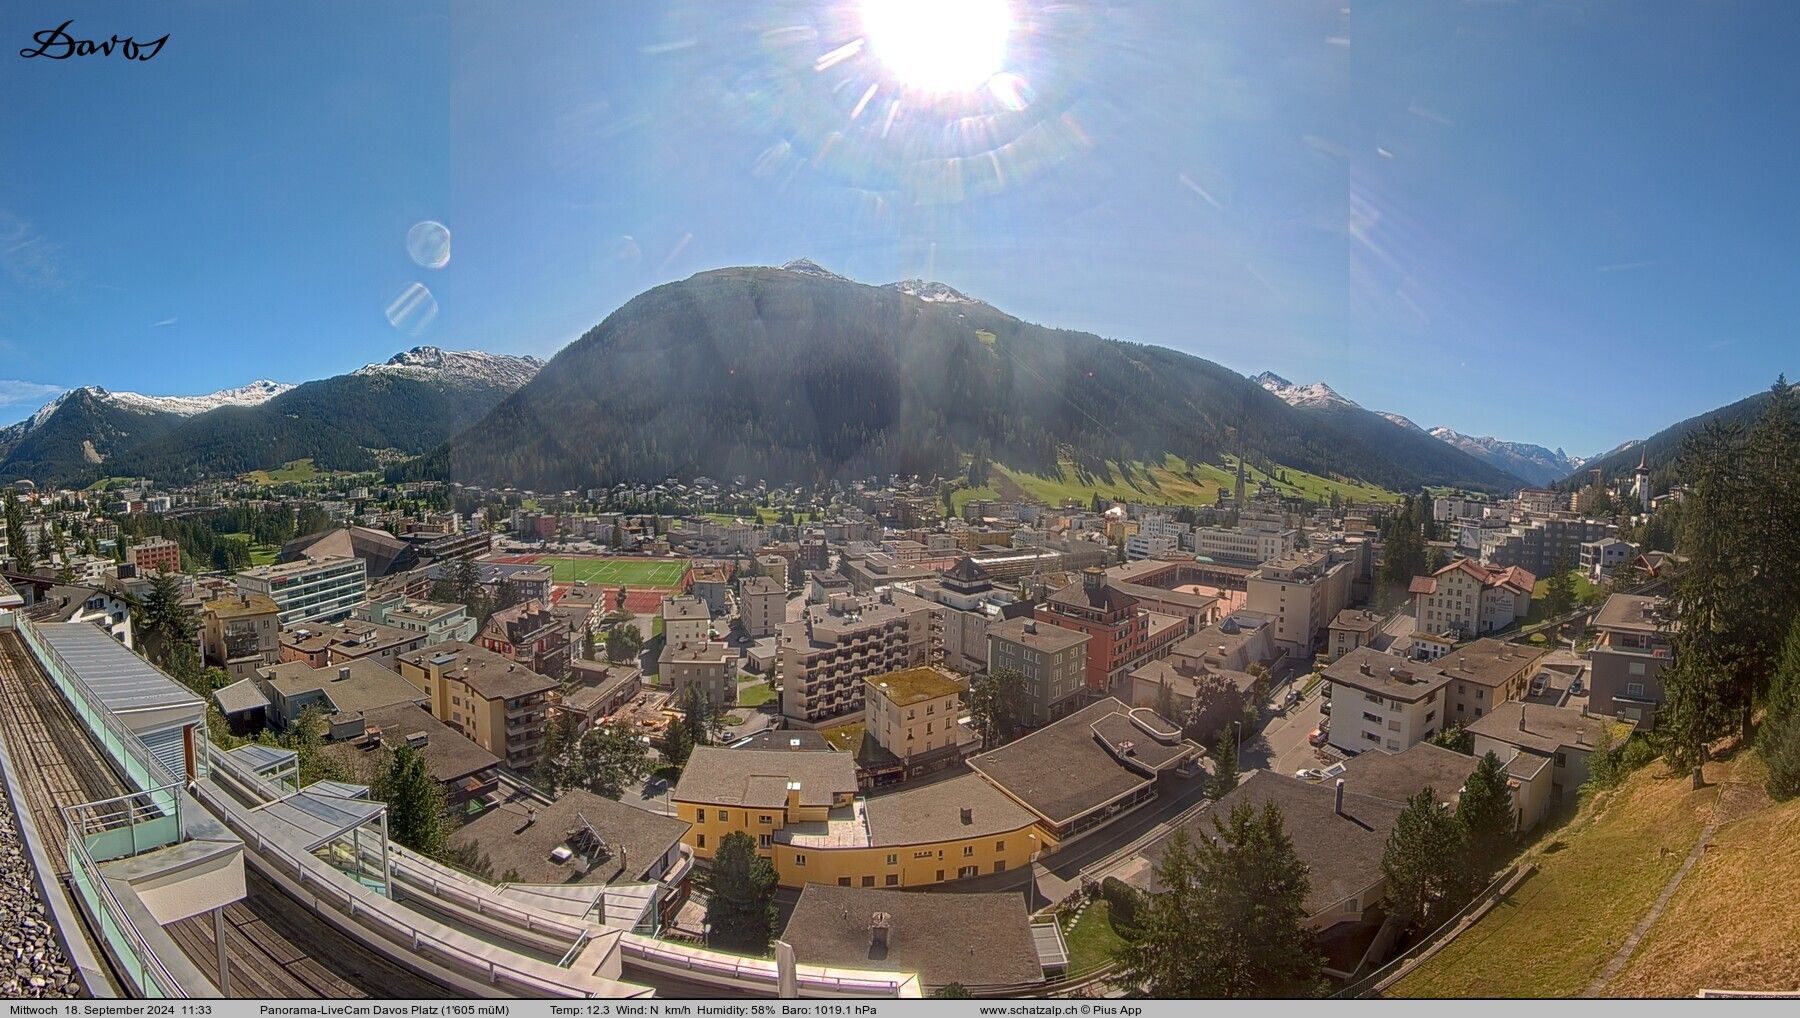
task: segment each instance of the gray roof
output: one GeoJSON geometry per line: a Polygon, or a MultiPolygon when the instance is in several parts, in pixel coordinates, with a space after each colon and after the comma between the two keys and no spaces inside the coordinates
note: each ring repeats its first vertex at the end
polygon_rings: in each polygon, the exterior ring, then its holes
{"type": "Polygon", "coordinates": [[[1036,822],[1036,815],[1022,807],[978,774],[968,774],[865,799],[865,807],[873,845],[881,846],[957,840],[1009,833],[1036,822]],[[962,823],[962,809],[971,809],[970,823],[962,823]]]}
{"type": "Polygon", "coordinates": [[[427,708],[411,703],[396,703],[364,711],[365,727],[382,729],[383,743],[390,746],[404,743],[408,736],[422,732],[427,736],[427,744],[416,749],[431,776],[441,782],[452,782],[499,766],[501,762],[497,757],[452,727],[437,719],[427,708]]]}
{"type": "Polygon", "coordinates": [[[1018,617],[991,625],[986,629],[989,637],[1028,647],[1036,651],[1053,653],[1085,644],[1091,637],[1083,632],[1026,617],[1018,617]]]}
{"type": "MultiPolygon", "coordinates": [[[[1248,804],[1258,812],[1271,803],[1280,811],[1284,830],[1308,871],[1309,885],[1304,904],[1309,914],[1317,914],[1382,880],[1381,862],[1389,834],[1403,806],[1398,803],[1346,790],[1343,815],[1335,811],[1335,786],[1328,784],[1315,784],[1260,769],[1252,773],[1235,789],[1183,827],[1191,839],[1216,837],[1215,817],[1224,818],[1240,804],[1248,804]]],[[[1168,843],[1163,838],[1143,853],[1154,864],[1160,861],[1168,843]]],[[[1149,882],[1152,890],[1161,890],[1152,875],[1149,882]]]]}
{"type": "Polygon", "coordinates": [[[848,753],[695,747],[671,796],[676,801],[706,804],[769,807],[785,805],[787,781],[799,781],[802,806],[830,806],[837,794],[854,793],[858,788],[854,758],[848,753]]]}
{"type": "Polygon", "coordinates": [[[1552,754],[1565,748],[1592,749],[1609,726],[1621,723],[1614,719],[1586,714],[1582,709],[1513,701],[1497,705],[1482,717],[1469,723],[1466,728],[1470,733],[1544,754],[1552,754]]]}
{"type": "Polygon", "coordinates": [[[226,714],[242,713],[267,708],[270,703],[252,679],[246,678],[214,690],[213,696],[221,711],[226,714]]]}
{"type": "Polygon", "coordinates": [[[928,988],[957,983],[972,987],[1030,982],[1043,978],[1022,894],[1016,893],[938,893],[807,884],[780,938],[793,947],[797,963],[812,965],[915,972],[928,988]],[[875,947],[870,930],[876,914],[885,915],[888,928],[886,947],[875,947]]]}
{"type": "Polygon", "coordinates": [[[310,852],[351,831],[375,820],[386,812],[386,804],[365,798],[350,798],[324,793],[311,786],[298,792],[257,808],[255,812],[283,821],[298,840],[310,852]]]}
{"type": "Polygon", "coordinates": [[[1449,677],[1432,667],[1395,656],[1365,646],[1354,649],[1325,668],[1323,674],[1335,687],[1340,684],[1376,693],[1394,699],[1412,702],[1423,698],[1449,681],[1449,677]]]}
{"type": "Polygon", "coordinates": [[[88,623],[42,623],[35,626],[38,634],[54,655],[67,664],[111,712],[121,716],[136,712],[181,711],[203,716],[206,704],[201,697],[177,682],[126,647],[104,630],[88,623]]]}
{"type": "Polygon", "coordinates": [[[1592,623],[1595,628],[1643,633],[1652,633],[1673,628],[1671,623],[1659,619],[1655,613],[1661,606],[1664,599],[1658,597],[1624,594],[1611,594],[1594,618],[1592,623]]]}
{"type": "Polygon", "coordinates": [[[1455,649],[1433,664],[1455,680],[1471,682],[1493,689],[1535,665],[1538,661],[1547,656],[1548,652],[1491,638],[1483,638],[1455,649]]]}
{"type": "Polygon", "coordinates": [[[1346,760],[1344,776],[1347,789],[1360,794],[1402,803],[1425,787],[1432,787],[1441,801],[1450,802],[1476,769],[1477,758],[1427,743],[1421,742],[1399,753],[1365,752],[1346,760]]]}
{"type": "Polygon", "coordinates": [[[575,883],[604,884],[641,881],[686,834],[690,825],[685,821],[608,799],[582,789],[568,789],[552,803],[504,803],[464,823],[452,837],[452,844],[476,846],[488,856],[495,874],[515,870],[524,883],[575,883]],[[586,822],[610,848],[611,856],[584,873],[580,859],[556,863],[550,855],[586,822]],[[535,809],[535,819],[527,809],[535,809]]]}
{"type": "MultiPolygon", "coordinates": [[[[969,765],[1054,826],[1067,823],[1131,793],[1154,780],[1153,771],[1173,766],[1197,750],[1190,743],[1161,744],[1152,733],[1135,727],[1127,714],[1133,710],[1110,696],[1011,743],[972,758],[969,765]],[[1137,761],[1137,766],[1125,763],[1116,752],[1121,740],[1135,743],[1125,758],[1137,761]]],[[[1170,723],[1156,719],[1163,729],[1174,731],[1170,723]]],[[[1147,719],[1155,719],[1154,713],[1143,711],[1147,719]]]]}
{"type": "Polygon", "coordinates": [[[416,665],[428,671],[439,666],[444,676],[466,684],[479,696],[489,700],[514,698],[557,689],[557,682],[490,650],[461,641],[449,641],[401,654],[400,661],[416,665]]]}

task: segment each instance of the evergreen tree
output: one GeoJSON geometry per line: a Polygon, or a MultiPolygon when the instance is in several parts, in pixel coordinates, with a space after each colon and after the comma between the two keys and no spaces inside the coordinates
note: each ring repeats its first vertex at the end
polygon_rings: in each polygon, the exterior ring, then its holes
{"type": "Polygon", "coordinates": [[[1010,738],[1020,724],[1024,694],[1022,673],[1012,669],[999,669],[973,677],[970,685],[968,708],[973,730],[981,737],[984,748],[992,749],[1010,738]]]}
{"type": "Polygon", "coordinates": [[[35,558],[27,543],[26,526],[22,507],[13,491],[9,487],[4,494],[4,517],[8,548],[19,572],[29,574],[35,569],[35,558]]]}
{"type": "Polygon", "coordinates": [[[657,748],[666,762],[678,768],[686,764],[694,747],[694,740],[685,720],[668,724],[657,748]]]}
{"type": "Polygon", "coordinates": [[[550,797],[556,797],[563,785],[568,768],[567,754],[570,746],[572,725],[566,712],[558,710],[552,712],[546,725],[544,740],[541,746],[539,760],[533,771],[534,782],[550,797]]]}
{"type": "Polygon", "coordinates": [[[642,651],[643,641],[641,633],[634,622],[626,620],[614,624],[607,632],[606,641],[606,655],[609,661],[615,663],[624,661],[637,657],[642,651]]]}
{"type": "Polygon", "coordinates": [[[1238,725],[1226,724],[1221,732],[1215,757],[1215,772],[1210,780],[1207,796],[1217,802],[1237,787],[1239,774],[1237,736],[1238,725]]]}
{"type": "Polygon", "coordinates": [[[1467,864],[1471,892],[1478,890],[1488,882],[1511,852],[1516,827],[1511,794],[1504,766],[1493,751],[1489,751],[1478,760],[1476,768],[1467,781],[1456,806],[1456,819],[1465,839],[1467,864]]]}
{"type": "Polygon", "coordinates": [[[134,613],[134,630],[141,649],[147,658],[167,670],[171,670],[177,647],[192,647],[196,641],[198,624],[191,610],[182,603],[181,583],[177,575],[161,572],[152,575],[149,589],[134,613]]]}
{"type": "Polygon", "coordinates": [[[625,789],[641,781],[648,770],[648,756],[646,748],[636,735],[619,724],[598,724],[589,728],[576,745],[573,765],[567,780],[584,785],[597,794],[618,800],[625,789]]]}
{"type": "Polygon", "coordinates": [[[1800,615],[1796,615],[1786,640],[1781,660],[1770,682],[1763,725],[1758,734],[1758,745],[1769,772],[1764,784],[1771,797],[1784,801],[1800,794],[1800,615]]]}
{"type": "Polygon", "coordinates": [[[1259,812],[1242,802],[1226,816],[1212,815],[1216,835],[1193,841],[1183,829],[1173,834],[1155,872],[1164,891],[1151,895],[1138,912],[1139,938],[1123,946],[1118,955],[1120,981],[1154,998],[1264,998],[1317,996],[1321,989],[1321,955],[1307,922],[1308,875],[1283,828],[1280,810],[1269,804],[1259,812]]]}
{"type": "Polygon", "coordinates": [[[1386,882],[1386,910],[1408,930],[1427,930],[1435,927],[1462,906],[1468,882],[1463,849],[1463,836],[1456,815],[1439,802],[1435,791],[1428,787],[1411,797],[1397,819],[1385,848],[1381,866],[1386,882]]]}
{"type": "Polygon", "coordinates": [[[1545,618],[1560,618],[1573,610],[1575,602],[1575,589],[1571,565],[1565,556],[1557,559],[1546,582],[1545,605],[1545,618]]]}
{"type": "Polygon", "coordinates": [[[443,848],[449,833],[448,815],[444,786],[430,775],[423,758],[409,745],[401,744],[394,749],[371,791],[373,797],[387,804],[389,838],[396,843],[427,855],[437,855],[443,848]]]}
{"type": "Polygon", "coordinates": [[[746,833],[733,831],[722,838],[713,861],[711,892],[705,909],[709,944],[758,955],[766,950],[777,921],[773,897],[778,877],[771,862],[758,855],[755,841],[746,833]]]}

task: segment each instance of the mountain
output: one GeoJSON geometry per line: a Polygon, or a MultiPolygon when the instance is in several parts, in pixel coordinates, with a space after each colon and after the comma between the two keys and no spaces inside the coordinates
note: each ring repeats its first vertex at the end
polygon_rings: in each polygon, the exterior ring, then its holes
{"type": "Polygon", "coordinates": [[[1567,477],[1580,466],[1581,460],[1571,458],[1561,449],[1551,450],[1535,444],[1505,441],[1491,437],[1470,437],[1443,426],[1430,429],[1431,435],[1535,486],[1548,485],[1567,477]]]}
{"type": "Polygon", "coordinates": [[[476,420],[534,375],[543,363],[539,359],[418,347],[347,374],[294,386],[263,382],[203,397],[148,397],[88,388],[69,393],[0,435],[0,478],[26,476],[41,483],[74,484],[107,475],[148,476],[168,483],[234,474],[310,457],[323,469],[371,469],[377,465],[377,450],[396,450],[409,456],[425,452],[476,420]],[[16,429],[21,433],[10,442],[6,435],[16,429]]]}
{"type": "Polygon", "coordinates": [[[1413,431],[1425,433],[1425,429],[1421,428],[1407,417],[1396,413],[1377,411],[1378,415],[1403,428],[1413,431]]]}
{"type": "Polygon", "coordinates": [[[1325,383],[1318,382],[1307,385],[1297,385],[1271,372],[1265,371],[1251,380],[1292,406],[1303,409],[1332,408],[1343,408],[1362,409],[1359,405],[1338,393],[1325,383]]]}
{"type": "Polygon", "coordinates": [[[970,297],[944,283],[917,279],[910,279],[887,284],[884,288],[909,295],[925,301],[937,303],[976,304],[986,306],[985,302],[970,297]]]}
{"type": "MultiPolygon", "coordinates": [[[[1629,474],[1635,470],[1641,458],[1647,461],[1653,472],[1668,466],[1678,457],[1683,440],[1709,423],[1738,424],[1748,428],[1761,413],[1769,397],[1769,391],[1765,390],[1724,406],[1689,418],[1660,431],[1646,439],[1629,441],[1603,455],[1595,457],[1583,464],[1584,478],[1592,470],[1600,470],[1605,477],[1612,478],[1629,474]]],[[[1792,388],[1800,392],[1800,384],[1793,384],[1792,388]]]]}
{"type": "Polygon", "coordinates": [[[971,454],[1019,469],[1049,471],[1070,457],[1083,469],[1121,460],[1160,461],[1167,454],[1211,463],[1239,449],[1256,462],[1357,478],[1397,490],[1442,483],[1500,491],[1519,482],[1428,436],[1411,436],[1366,411],[1354,410],[1374,426],[1293,408],[1245,377],[1212,362],[1175,351],[1025,323],[984,303],[926,299],[904,287],[865,286],[809,266],[804,269],[728,268],[657,287],[634,298],[556,356],[531,381],[409,471],[424,475],[555,490],[619,481],[702,475],[801,480],[897,473],[957,476],[971,454]]]}
{"type": "Polygon", "coordinates": [[[90,468],[106,462],[119,450],[163,434],[187,418],[222,408],[258,406],[294,387],[260,379],[245,386],[197,396],[151,396],[133,392],[117,392],[94,386],[79,387],[57,396],[30,417],[0,431],[0,475],[45,477],[60,470],[90,468]]]}

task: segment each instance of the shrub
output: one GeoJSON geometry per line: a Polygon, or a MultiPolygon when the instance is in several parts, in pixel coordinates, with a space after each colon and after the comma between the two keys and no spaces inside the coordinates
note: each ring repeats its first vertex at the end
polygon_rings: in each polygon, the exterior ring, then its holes
{"type": "Polygon", "coordinates": [[[1115,877],[1107,877],[1101,884],[1100,896],[1109,903],[1112,922],[1117,926],[1132,928],[1136,926],[1137,914],[1140,901],[1140,894],[1134,887],[1115,877]]]}

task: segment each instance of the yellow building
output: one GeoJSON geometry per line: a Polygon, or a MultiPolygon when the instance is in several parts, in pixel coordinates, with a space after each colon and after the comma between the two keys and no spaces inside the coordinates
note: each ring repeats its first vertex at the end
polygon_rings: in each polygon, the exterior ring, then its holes
{"type": "Polygon", "coordinates": [[[686,839],[698,858],[711,859],[725,835],[738,831],[755,838],[759,853],[772,861],[783,887],[816,883],[866,887],[917,887],[1022,868],[1038,853],[1055,849],[1036,816],[975,774],[869,799],[858,798],[854,760],[849,754],[826,751],[740,750],[700,747],[694,751],[672,796],[679,817],[691,825],[686,839]]]}
{"type": "Polygon", "coordinates": [[[537,762],[547,723],[550,692],[558,688],[557,682],[490,650],[453,640],[413,651],[399,658],[399,674],[431,697],[433,715],[515,769],[527,769],[537,762]]]}

